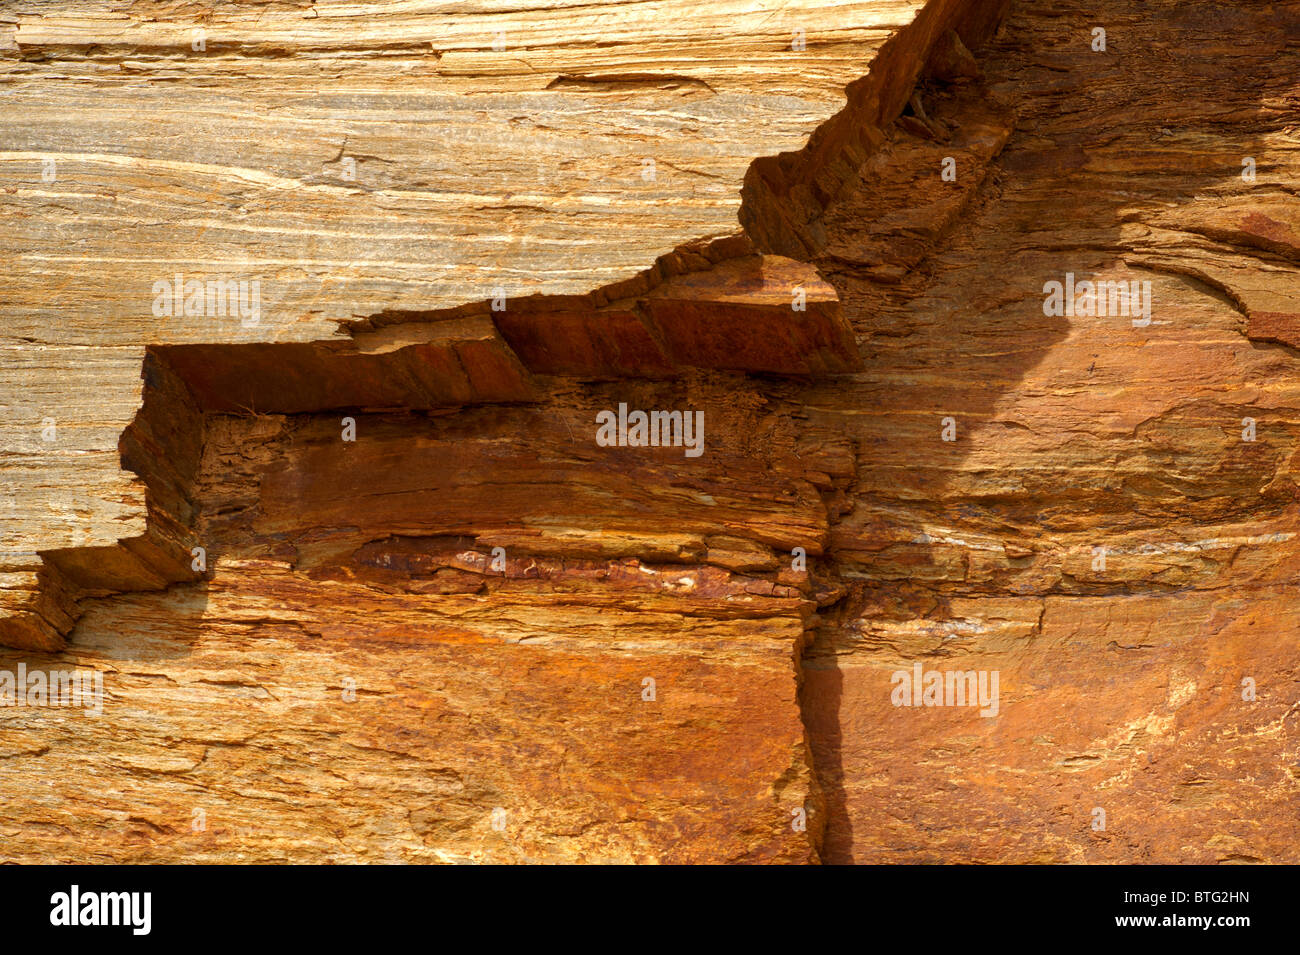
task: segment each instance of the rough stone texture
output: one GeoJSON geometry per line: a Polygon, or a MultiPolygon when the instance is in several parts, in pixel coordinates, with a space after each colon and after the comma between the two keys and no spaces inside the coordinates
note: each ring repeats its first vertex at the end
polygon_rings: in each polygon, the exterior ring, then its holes
{"type": "Polygon", "coordinates": [[[642,295],[666,274],[709,265],[707,253],[676,254],[680,246],[736,233],[741,184],[753,158],[801,148],[811,132],[845,106],[845,86],[861,76],[882,44],[923,10],[921,0],[873,0],[830,7],[805,2],[773,13],[743,2],[566,4],[496,9],[443,2],[324,4],[59,3],[24,0],[0,13],[0,190],[0,255],[14,264],[0,309],[3,326],[0,467],[13,490],[4,503],[3,606],[18,610],[36,584],[35,553],[68,545],[99,546],[146,532],[144,488],[118,467],[117,442],[141,403],[140,365],[146,345],[187,343],[347,341],[339,325],[387,311],[449,309],[490,299],[500,288],[510,300],[595,293],[596,304],[642,295]],[[200,280],[258,279],[263,309],[255,325],[232,316],[155,316],[153,285],[179,274],[200,280]],[[42,422],[56,421],[55,440],[44,440],[42,422]],[[809,48],[790,49],[797,29],[809,48]]]}
{"type": "Polygon", "coordinates": [[[0,168],[22,169],[5,189],[0,241],[16,265],[2,318],[11,435],[1,457],[13,502],[0,587],[0,666],[103,671],[104,715],[31,708],[2,711],[10,860],[263,861],[1300,862],[1296,574],[1300,445],[1295,196],[1300,4],[1050,0],[1008,4],[933,0],[750,10],[748,5],[605,5],[472,14],[420,2],[377,8],[110,6],[77,16],[36,3],[9,17],[0,168]],[[269,325],[152,318],[148,286],[176,271],[266,276],[269,325]],[[703,411],[706,453],[597,446],[594,415],[619,406],[703,411]],[[999,672],[999,714],[891,705],[891,673],[914,666],[999,672]],[[1044,283],[1066,276],[1152,282],[1152,318],[1044,314],[1044,283]],[[61,427],[53,449],[39,440],[45,414],[61,427]],[[46,155],[61,157],[55,183],[39,179],[46,155]],[[194,24],[206,28],[204,54],[188,49],[194,24]]]}
{"type": "Polygon", "coordinates": [[[833,528],[827,555],[851,593],[827,618],[805,662],[804,704],[831,816],[822,856],[829,862],[1296,862],[1300,857],[1297,647],[1297,455],[1300,450],[1300,355],[1276,343],[1297,302],[1297,74],[1300,7],[1295,4],[1056,3],[1015,5],[998,38],[981,52],[987,101],[939,88],[921,93],[925,111],[951,133],[935,143],[899,128],[834,215],[842,225],[822,264],[861,336],[866,372],[800,398],[815,422],[853,437],[859,452],[850,513],[833,528]],[[1001,713],[993,719],[962,708],[894,708],[890,673],[919,661],[928,669],[1000,670],[1001,713]],[[1045,317],[1043,284],[1065,275],[1151,280],[1154,308],[1147,328],[1124,317],[1045,317]],[[924,177],[946,155],[957,155],[960,189],[946,196],[924,177]],[[980,167],[1005,134],[984,112],[996,98],[1016,119],[996,158],[980,167]],[[941,417],[957,418],[957,441],[941,442],[941,417]],[[1107,29],[1107,52],[1091,51],[1091,27],[1107,29]],[[1242,181],[1243,156],[1256,160],[1257,181],[1242,181]],[[1243,701],[1243,677],[1257,682],[1258,700],[1243,701]],[[1241,440],[1246,417],[1256,419],[1257,440],[1241,440]],[[1092,830],[1094,807],[1106,810],[1106,831],[1092,830]],[[1107,549],[1104,571],[1095,567],[1095,547],[1107,549]]]}

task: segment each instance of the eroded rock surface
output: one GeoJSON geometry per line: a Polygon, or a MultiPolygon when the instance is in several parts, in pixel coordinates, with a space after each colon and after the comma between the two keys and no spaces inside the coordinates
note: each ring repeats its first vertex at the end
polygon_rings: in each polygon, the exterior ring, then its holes
{"type": "Polygon", "coordinates": [[[1300,773],[1296,664],[1298,357],[1259,315],[1295,311],[1295,218],[1298,7],[1294,4],[1062,3],[1017,5],[980,60],[989,97],[976,106],[967,92],[922,89],[923,107],[941,129],[935,142],[900,128],[835,212],[840,232],[822,265],[861,334],[866,372],[800,396],[813,421],[851,436],[859,450],[849,513],[832,528],[828,559],[851,594],[827,616],[805,661],[804,704],[832,815],[823,854],[828,861],[1165,862],[1295,861],[1300,773]],[[961,707],[894,707],[891,674],[919,662],[928,670],[999,671],[1001,704],[995,719],[961,707]],[[1043,284],[1066,278],[1151,282],[1150,325],[1125,315],[1045,316],[1043,284]],[[960,189],[946,195],[913,172],[936,168],[942,155],[956,155],[960,189]],[[1010,136],[986,111],[995,99],[1015,115],[1010,136]],[[1107,30],[1107,52],[1089,48],[1093,26],[1107,30]],[[943,417],[955,418],[956,441],[941,441],[943,417]],[[1247,156],[1258,171],[1253,183],[1241,178],[1247,156]]]}
{"type": "Polygon", "coordinates": [[[595,40],[609,4],[555,27],[556,11],[527,11],[520,61],[489,55],[494,30],[412,4],[362,32],[277,5],[206,21],[211,57],[186,54],[194,14],[17,17],[6,83],[15,102],[42,102],[6,132],[5,163],[40,163],[35,134],[65,121],[73,139],[115,128],[112,110],[150,110],[165,76],[222,115],[263,115],[269,81],[289,104],[260,135],[275,154],[236,164],[211,135],[200,150],[132,138],[121,153],[85,143],[74,162],[146,178],[121,193],[137,203],[194,202],[216,231],[196,234],[182,217],[74,238],[100,215],[56,184],[23,184],[0,241],[21,244],[43,221],[51,248],[19,258],[9,363],[104,424],[58,480],[103,500],[112,481],[129,488],[116,527],[99,503],[80,508],[84,539],[61,539],[38,508],[40,480],[15,479],[17,557],[5,577],[2,668],[89,669],[104,674],[103,714],[31,708],[3,711],[9,859],[159,861],[1297,861],[1297,575],[1296,90],[1300,5],[1056,0],[1047,4],[932,1],[809,8],[806,28],[727,11],[633,26],[608,48],[595,40]],[[52,287],[95,287],[112,319],[125,315],[121,289],[93,269],[125,269],[133,284],[225,246],[282,259],[288,329],[178,333],[131,318],[109,341],[50,338],[52,287]],[[701,450],[601,446],[596,416],[619,408],[702,413],[701,450]],[[970,706],[897,707],[893,675],[916,667],[997,674],[996,714],[970,706]],[[1047,314],[1044,284],[1149,282],[1148,312],[1047,314]],[[471,156],[410,135],[508,117],[537,131],[471,156]],[[238,220],[179,183],[238,169],[248,189],[238,220]],[[523,198],[449,207],[448,198],[524,176],[529,162],[556,168],[523,198]],[[709,107],[719,120],[661,150],[631,131],[709,107]],[[621,183],[587,144],[607,142],[636,180],[643,151],[692,178],[621,183]],[[365,129],[308,177],[309,145],[341,118],[365,129]],[[312,99],[325,63],[375,103],[312,99]],[[422,49],[432,21],[461,39],[431,54],[422,49]],[[436,235],[418,262],[401,222],[436,235]],[[82,102],[98,84],[121,92],[96,108],[82,102]],[[365,188],[336,181],[351,154],[365,188]],[[515,269],[503,309],[488,286],[515,269]],[[144,371],[134,397],[111,382],[144,371]]]}

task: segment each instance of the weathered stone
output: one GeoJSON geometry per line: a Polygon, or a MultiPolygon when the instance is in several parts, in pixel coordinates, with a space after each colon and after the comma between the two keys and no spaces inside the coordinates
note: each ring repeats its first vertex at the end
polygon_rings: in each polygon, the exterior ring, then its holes
{"type": "Polygon", "coordinates": [[[0,670],[85,668],[103,675],[103,714],[33,707],[5,710],[6,858],[21,861],[1295,862],[1298,857],[1295,649],[1300,398],[1294,115],[1298,4],[884,1],[752,12],[746,4],[431,12],[422,7],[195,9],[165,2],[52,16],[38,7],[5,16],[0,170],[10,170],[0,237],[13,262],[0,365],[12,412],[1,458],[11,500],[0,586],[0,670]],[[239,276],[262,281],[265,321],[154,312],[178,271],[184,281],[239,276]],[[702,451],[596,441],[598,414],[621,408],[702,413],[702,451]],[[1149,314],[1046,307],[1046,287],[1065,280],[1149,286],[1149,314]],[[913,673],[968,671],[988,700],[930,707],[913,673]]]}

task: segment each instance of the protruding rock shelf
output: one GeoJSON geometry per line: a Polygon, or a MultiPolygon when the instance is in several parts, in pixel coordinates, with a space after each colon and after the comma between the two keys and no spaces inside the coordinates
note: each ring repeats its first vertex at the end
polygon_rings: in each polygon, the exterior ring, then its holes
{"type": "Polygon", "coordinates": [[[95,670],[106,688],[101,713],[15,706],[0,733],[10,810],[1,828],[7,861],[1297,862],[1295,577],[1300,566],[1300,360],[1296,337],[1296,1],[1262,4],[1049,0],[748,4],[613,3],[492,12],[417,3],[193,8],[157,3],[1,13],[0,245],[13,265],[1,313],[7,532],[0,576],[0,670],[95,670]],[[256,314],[183,314],[154,292],[191,281],[259,281],[256,314]],[[1064,278],[1147,287],[1148,314],[1046,307],[1045,289],[1064,278]],[[901,706],[897,674],[969,672],[994,700],[901,706]],[[657,414],[654,444],[601,438],[599,420],[657,414]]]}
{"type": "Polygon", "coordinates": [[[831,288],[808,265],[767,254],[772,242],[750,239],[759,222],[779,231],[780,207],[762,196],[783,182],[778,170],[745,187],[751,211],[740,214],[742,183],[756,158],[778,153],[798,174],[843,177],[857,164],[870,123],[898,110],[936,38],[953,25],[986,34],[1001,4],[878,0],[826,7],[814,3],[782,8],[783,23],[745,4],[628,4],[491,13],[428,8],[264,11],[86,8],[65,16],[34,7],[7,20],[4,82],[14,105],[0,158],[21,185],[8,190],[15,226],[0,236],[21,263],[4,314],[13,358],[0,371],[12,391],[25,397],[0,461],[14,476],[0,571],[0,642],[54,648],[75,619],[77,598],[192,579],[177,569],[174,546],[132,544],[180,532],[151,530],[148,486],[116,470],[113,451],[141,386],[130,374],[130,356],[155,345],[205,412],[296,414],[340,408],[430,408],[529,399],[537,392],[527,373],[604,378],[673,376],[686,367],[800,375],[851,372],[861,363],[831,288]],[[221,299],[189,315],[188,292],[160,302],[159,287],[242,281],[247,314],[221,299]],[[66,507],[74,535],[46,518],[51,503],[66,507]],[[346,84],[321,95],[318,78],[336,69],[346,84]],[[878,51],[892,71],[862,80],[878,51]],[[72,542],[94,557],[70,556],[72,542]]]}

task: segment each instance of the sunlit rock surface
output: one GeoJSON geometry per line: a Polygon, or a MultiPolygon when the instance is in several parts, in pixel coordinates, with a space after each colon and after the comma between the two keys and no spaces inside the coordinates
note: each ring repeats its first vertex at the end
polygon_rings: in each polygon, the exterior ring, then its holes
{"type": "Polygon", "coordinates": [[[6,782],[5,858],[23,861],[1298,862],[1296,580],[1300,373],[1295,186],[1300,4],[870,1],[837,5],[621,4],[468,12],[458,4],[218,7],[27,4],[3,16],[0,237],[12,270],[0,311],[5,545],[0,565],[0,669],[102,673],[103,709],[0,707],[6,782]],[[259,315],[157,314],[179,280],[259,280],[259,315]],[[597,441],[599,415],[623,410],[699,415],[699,432],[645,448],[597,441]],[[899,673],[970,672],[980,705],[900,706],[899,673]],[[1051,304],[1050,282],[1139,291],[1131,298],[1051,304]]]}

